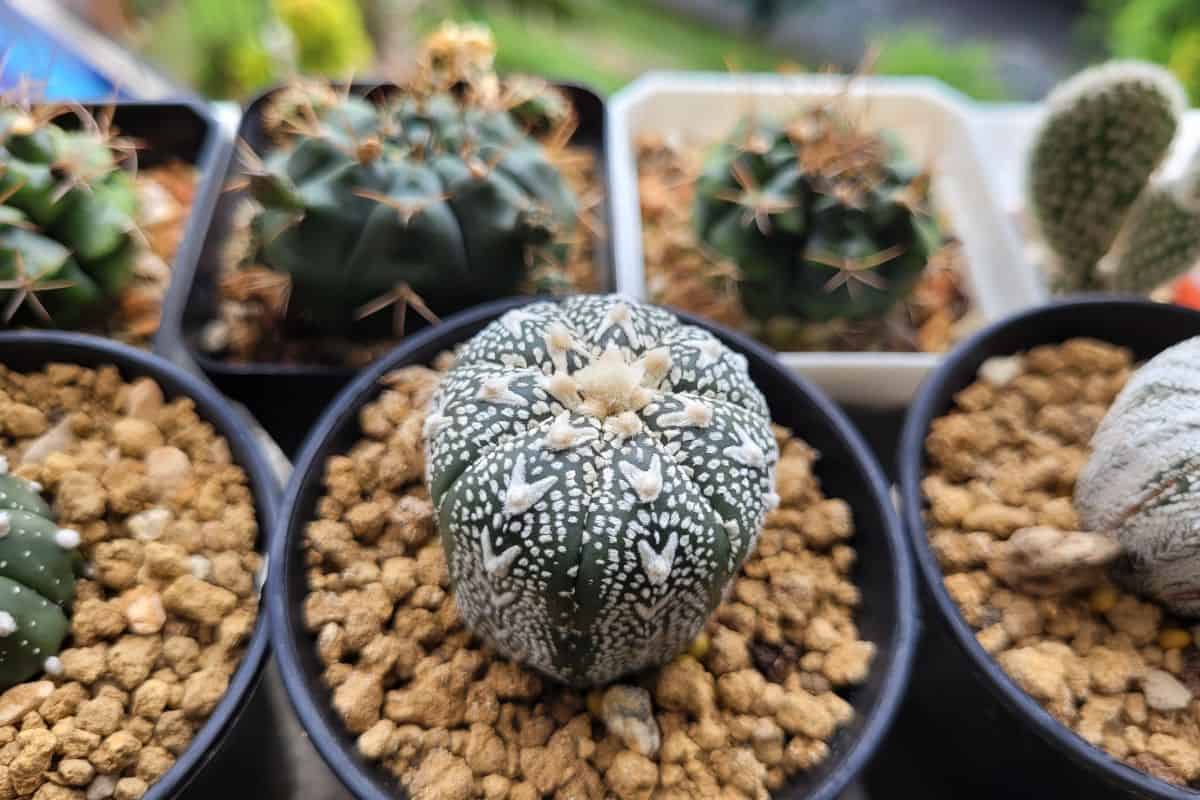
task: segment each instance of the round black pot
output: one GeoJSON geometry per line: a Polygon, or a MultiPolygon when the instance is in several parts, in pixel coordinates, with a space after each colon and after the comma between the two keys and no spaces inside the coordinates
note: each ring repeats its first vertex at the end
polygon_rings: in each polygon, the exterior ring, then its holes
{"type": "Polygon", "coordinates": [[[977,642],[974,633],[943,586],[943,575],[928,542],[922,514],[925,505],[920,486],[925,467],[924,443],[932,420],[951,410],[954,394],[975,381],[980,364],[989,357],[1007,355],[1085,335],[1130,348],[1138,360],[1146,359],[1177,342],[1200,334],[1200,312],[1141,300],[1102,297],[1066,301],[1021,313],[992,325],[956,347],[924,383],[906,418],[899,455],[899,483],[907,531],[916,555],[927,622],[903,719],[908,752],[953,787],[951,797],[970,791],[971,796],[1003,798],[1024,797],[1151,798],[1196,799],[1196,793],[1167,784],[1127,766],[1088,743],[1054,719],[1013,682],[977,642]]]}
{"type": "MultiPolygon", "coordinates": [[[[849,693],[857,718],[831,742],[831,757],[820,767],[798,779],[777,795],[782,798],[834,800],[874,754],[887,730],[906,686],[918,630],[917,609],[909,556],[882,472],[866,446],[840,411],[816,389],[784,368],[765,348],[723,328],[680,314],[682,320],[708,329],[748,359],[751,375],[768,400],[775,421],[794,429],[822,454],[817,466],[824,490],[831,496],[843,498],[853,507],[859,533],[854,542],[859,554],[856,578],[864,597],[858,620],[861,636],[877,644],[877,658],[867,682],[849,693]]],[[[362,800],[385,800],[406,796],[395,780],[362,759],[332,708],[313,640],[302,624],[306,584],[301,539],[321,494],[324,463],[329,456],[346,452],[359,437],[358,410],[380,393],[379,377],[401,366],[430,363],[436,355],[466,340],[506,311],[530,301],[519,299],[489,303],[447,319],[443,324],[420,333],[378,361],[343,390],[312,431],[295,466],[271,552],[272,569],[268,585],[268,605],[278,661],[285,686],[303,724],[320,753],[349,790],[362,800]]]]}
{"type": "MultiPolygon", "coordinates": [[[[104,338],[77,333],[24,331],[0,333],[0,363],[17,371],[35,371],[52,362],[92,366],[115,365],[126,380],[146,376],[156,380],[167,398],[183,396],[193,399],[197,414],[227,439],[234,461],[246,471],[254,494],[260,534],[260,550],[265,553],[275,525],[279,491],[275,478],[254,441],[245,422],[210,385],[157,356],[104,338]]],[[[170,798],[214,796],[208,787],[229,786],[229,777],[238,788],[247,785],[247,776],[221,776],[228,741],[257,687],[269,645],[269,629],[265,609],[261,610],[243,657],[220,702],[175,764],[147,792],[144,800],[166,800],[170,798]]]]}

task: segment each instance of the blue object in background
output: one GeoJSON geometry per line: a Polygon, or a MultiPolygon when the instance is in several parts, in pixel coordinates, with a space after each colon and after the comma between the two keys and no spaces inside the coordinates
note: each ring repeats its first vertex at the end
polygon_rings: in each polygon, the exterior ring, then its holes
{"type": "Polygon", "coordinates": [[[67,99],[103,101],[126,97],[112,83],[65,43],[44,30],[0,0],[0,55],[3,55],[4,68],[0,78],[0,88],[9,89],[17,85],[22,77],[34,82],[38,89],[36,98],[54,101],[67,99]]]}

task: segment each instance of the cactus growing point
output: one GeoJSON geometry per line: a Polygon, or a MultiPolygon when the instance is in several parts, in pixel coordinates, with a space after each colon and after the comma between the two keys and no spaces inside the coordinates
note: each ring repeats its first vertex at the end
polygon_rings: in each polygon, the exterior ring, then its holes
{"type": "Polygon", "coordinates": [[[1200,259],[1200,155],[1186,174],[1166,184],[1148,187],[1130,212],[1112,253],[1113,287],[1119,291],[1148,292],[1194,267],[1200,259]]]}

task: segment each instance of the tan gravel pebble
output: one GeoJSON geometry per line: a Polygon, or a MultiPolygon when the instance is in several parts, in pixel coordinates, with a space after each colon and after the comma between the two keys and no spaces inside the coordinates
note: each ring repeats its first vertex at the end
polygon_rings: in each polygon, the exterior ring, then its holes
{"type": "Polygon", "coordinates": [[[326,462],[324,495],[305,535],[309,590],[304,613],[336,709],[363,754],[400,779],[416,800],[458,798],[605,800],[615,798],[759,797],[829,757],[825,740],[853,719],[853,709],[834,692],[865,680],[875,649],[860,639],[853,617],[860,598],[851,576],[853,519],[846,503],[823,497],[812,469],[818,454],[782,429],[777,430],[782,455],[777,480],[782,505],[768,517],[758,548],[691,652],[626,683],[583,692],[564,688],[494,654],[461,626],[423,479],[421,427],[438,372],[408,367],[383,378],[387,388],[359,414],[366,436],[346,454],[326,462]]]}
{"type": "Polygon", "coordinates": [[[116,369],[50,365],[41,373],[20,374],[0,366],[0,452],[20,476],[40,482],[60,521],[79,530],[91,577],[78,580],[68,639],[61,653],[62,675],[35,679],[0,694],[0,758],[0,796],[44,800],[138,800],[170,768],[224,692],[257,613],[257,595],[236,593],[192,576],[184,563],[187,554],[213,559],[234,559],[250,573],[258,569],[255,514],[247,475],[232,463],[227,444],[197,415],[190,399],[165,400],[160,387],[147,377],[125,384],[116,369]],[[225,531],[210,542],[200,534],[207,523],[225,531]]]}
{"type": "Polygon", "coordinates": [[[926,514],[930,543],[942,566],[945,586],[983,645],[1018,684],[1062,723],[1118,759],[1166,781],[1200,789],[1200,655],[1186,627],[1169,618],[1159,607],[1127,592],[1106,576],[1118,548],[1104,535],[1079,531],[1072,503],[1075,478],[1088,456],[1088,440],[1135,367],[1129,351],[1091,339],[1076,339],[1057,346],[1040,346],[1018,356],[985,362],[978,381],[956,395],[956,409],[933,422],[925,444],[931,467],[921,486],[930,504],[926,514]]]}

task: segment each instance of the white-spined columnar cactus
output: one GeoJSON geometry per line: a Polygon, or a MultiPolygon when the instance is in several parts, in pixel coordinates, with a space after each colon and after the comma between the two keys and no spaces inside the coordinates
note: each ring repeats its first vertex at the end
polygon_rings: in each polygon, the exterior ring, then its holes
{"type": "Polygon", "coordinates": [[[428,480],[459,609],[468,625],[505,655],[574,686],[601,683],[671,659],[696,636],[754,544],[766,513],[774,502],[774,466],[779,457],[765,400],[750,379],[745,360],[703,329],[682,324],[669,312],[615,296],[575,296],[558,303],[536,303],[510,311],[467,342],[434,398],[426,423],[428,480]]]}
{"type": "Polygon", "coordinates": [[[1054,89],[1046,99],[1047,115],[1033,140],[1028,167],[1027,186],[1030,209],[1042,239],[1055,255],[1060,286],[1067,291],[1098,288],[1097,265],[1113,245],[1129,212],[1168,152],[1187,101],[1178,80],[1161,67],[1141,62],[1117,61],[1084,70],[1054,89]]]}
{"type": "Polygon", "coordinates": [[[1200,617],[1200,428],[1197,424],[1196,398],[1200,395],[1200,336],[1169,347],[1137,370],[1117,397],[1093,437],[1091,457],[1077,479],[1074,500],[1079,519],[1088,530],[1114,535],[1128,559],[1131,579],[1138,589],[1154,597],[1173,611],[1184,616],[1200,617]]]}

